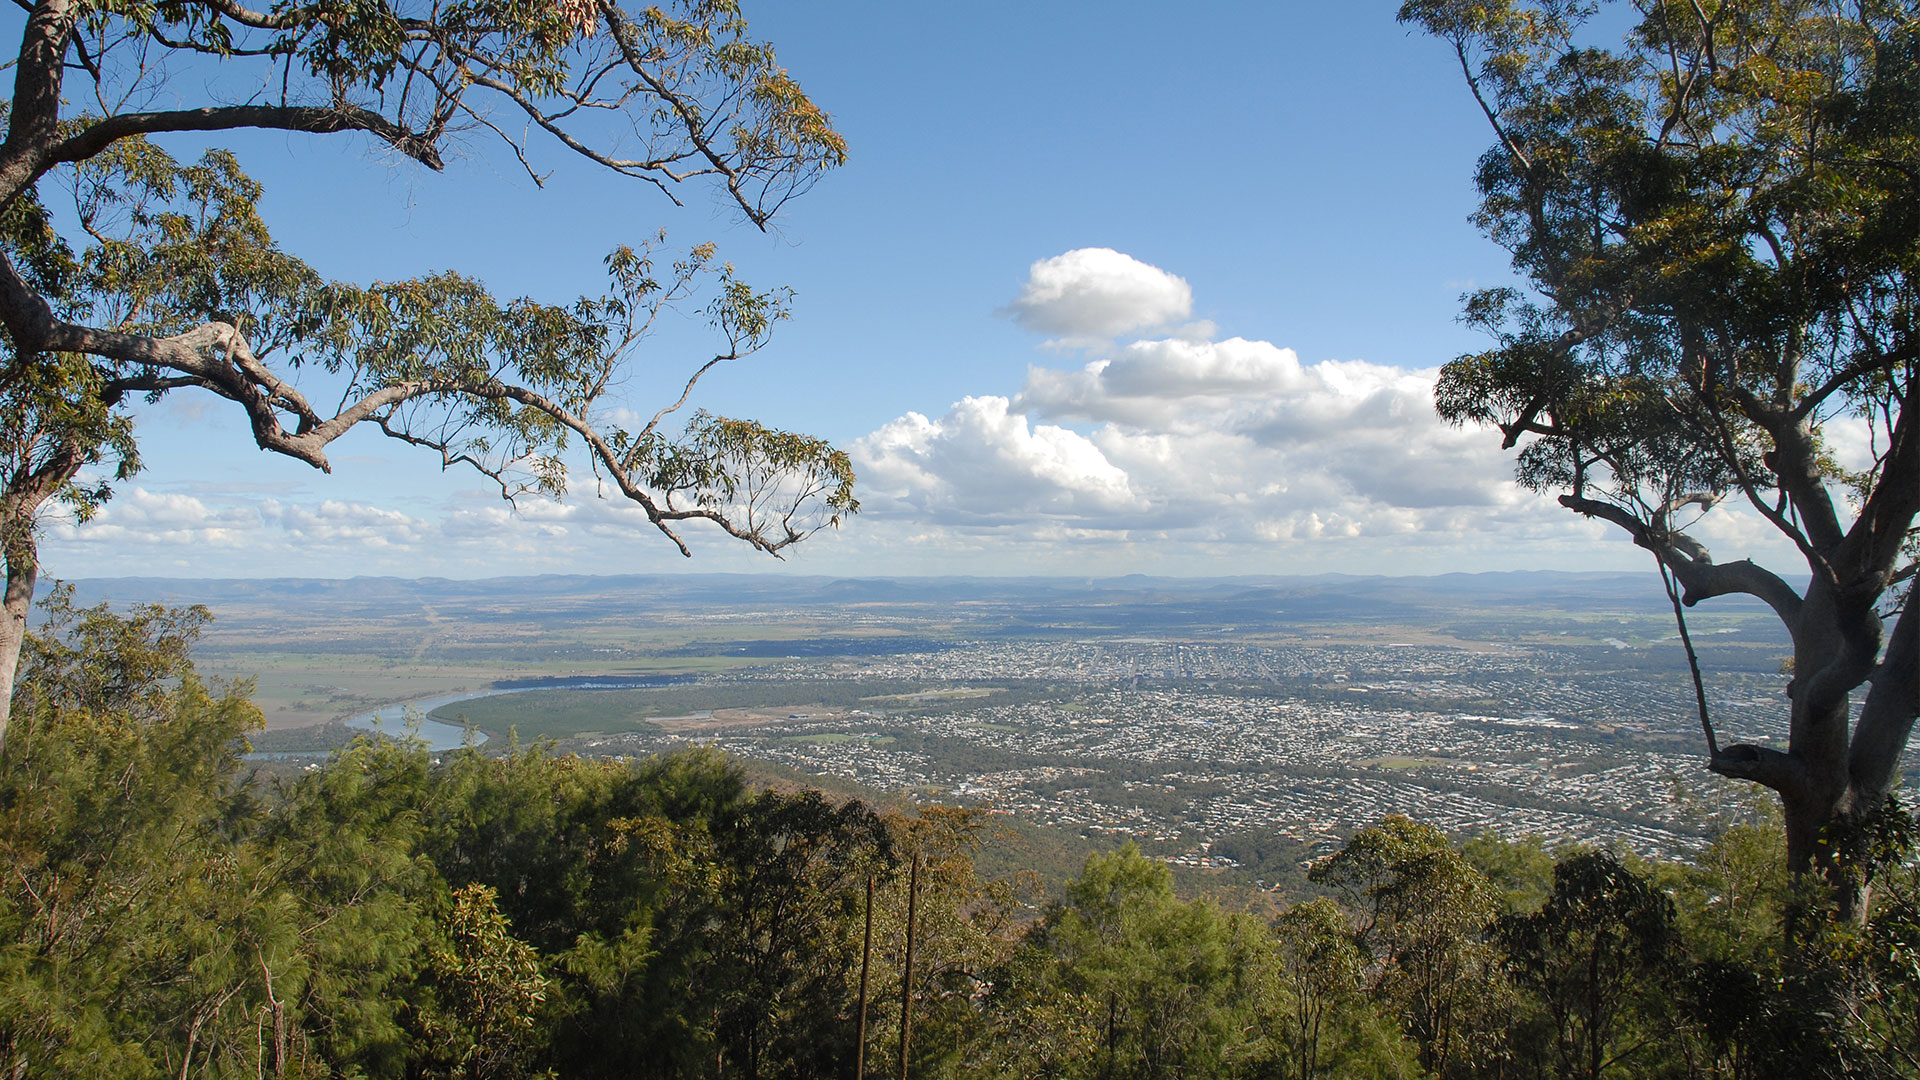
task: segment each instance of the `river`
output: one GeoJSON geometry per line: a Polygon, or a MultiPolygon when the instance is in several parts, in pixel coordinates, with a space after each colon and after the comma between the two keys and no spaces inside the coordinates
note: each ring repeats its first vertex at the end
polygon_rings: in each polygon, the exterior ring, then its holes
{"type": "Polygon", "coordinates": [[[612,677],[579,677],[527,680],[480,690],[446,694],[395,703],[345,721],[348,727],[399,737],[411,735],[424,743],[429,751],[439,752],[485,743],[490,736],[478,729],[431,719],[431,714],[442,707],[459,702],[509,694],[551,689],[606,690],[654,688],[691,682],[691,676],[618,676],[612,677]]]}

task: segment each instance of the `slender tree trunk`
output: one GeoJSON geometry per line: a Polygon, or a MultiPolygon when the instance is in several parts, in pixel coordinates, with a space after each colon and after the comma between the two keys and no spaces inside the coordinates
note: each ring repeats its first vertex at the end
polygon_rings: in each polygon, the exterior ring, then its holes
{"type": "Polygon", "coordinates": [[[854,1080],[865,1080],[864,1061],[867,1039],[869,969],[872,941],[874,889],[873,875],[869,873],[866,878],[866,894],[865,921],[858,996],[857,1040],[854,1080]]]}
{"type": "Polygon", "coordinates": [[[1111,1080],[1116,1066],[1118,1033],[1117,1032],[1117,992],[1109,990],[1109,1006],[1106,1027],[1105,1047],[1106,1051],[1106,1064],[1103,1076],[1106,1080],[1111,1080]]]}
{"type": "Polygon", "coordinates": [[[899,1080],[907,1080],[908,1075],[911,1019],[913,992],[913,967],[918,885],[920,869],[920,856],[917,851],[913,856],[910,873],[909,890],[909,902],[906,926],[903,973],[901,1029],[899,1047],[899,1080]]]}
{"type": "Polygon", "coordinates": [[[0,555],[4,556],[7,575],[0,619],[0,753],[4,752],[14,687],[37,582],[38,571],[37,518],[41,508],[89,462],[88,445],[71,437],[55,441],[38,466],[9,476],[0,495],[0,555]]]}
{"type": "Polygon", "coordinates": [[[1602,941],[1599,931],[1595,931],[1595,937],[1588,951],[1586,1032],[1588,1048],[1588,1075],[1591,1080],[1600,1080],[1604,1051],[1604,1035],[1600,1018],[1601,1006],[1600,972],[1602,941]]]}

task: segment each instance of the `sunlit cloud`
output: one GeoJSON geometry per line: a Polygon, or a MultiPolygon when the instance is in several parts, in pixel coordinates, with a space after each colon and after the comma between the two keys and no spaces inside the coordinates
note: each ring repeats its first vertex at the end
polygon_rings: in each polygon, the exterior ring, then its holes
{"type": "MultiPolygon", "coordinates": [[[[1302,361],[1292,348],[1242,337],[1216,338],[1207,324],[1170,325],[1190,314],[1192,298],[1184,280],[1116,252],[1086,248],[1037,263],[1013,309],[1037,333],[1080,336],[1148,329],[1133,339],[1086,346],[1089,359],[1075,366],[1031,365],[1018,391],[985,386],[938,416],[909,412],[852,444],[867,510],[857,529],[866,543],[942,551],[973,561],[984,548],[1019,566],[1054,557],[1064,564],[1176,564],[1184,551],[1191,572],[1271,572],[1291,565],[1386,572],[1439,569],[1434,560],[1490,570],[1536,551],[1543,560],[1565,560],[1570,549],[1596,552],[1611,565],[1631,564],[1634,552],[1605,530],[1514,484],[1511,457],[1486,430],[1452,427],[1434,412],[1435,368],[1411,370],[1353,360],[1302,361]]],[[[1747,522],[1729,521],[1708,531],[1726,539],[1765,541],[1747,522]]]]}
{"type": "Polygon", "coordinates": [[[1126,473],[1109,461],[1099,446],[1076,432],[1054,425],[1030,425],[1026,416],[1009,412],[1008,398],[987,396],[965,398],[937,422],[913,412],[883,427],[858,443],[869,504],[877,500],[893,509],[924,515],[931,521],[1013,521],[1039,516],[1105,517],[1141,508],[1126,473]]]}
{"type": "Polygon", "coordinates": [[[1186,280],[1108,248],[1082,248],[1033,263],[1024,287],[1008,308],[1014,319],[1029,330],[1071,342],[1104,340],[1126,332],[1161,326],[1189,317],[1192,305],[1191,289],[1186,280]]]}

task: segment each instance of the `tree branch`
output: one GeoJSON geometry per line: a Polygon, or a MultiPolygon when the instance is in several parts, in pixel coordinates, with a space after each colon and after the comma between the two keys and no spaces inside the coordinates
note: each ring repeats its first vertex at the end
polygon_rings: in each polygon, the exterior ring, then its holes
{"type": "Polygon", "coordinates": [[[202,0],[211,8],[226,17],[244,25],[260,29],[279,30],[289,29],[312,21],[316,12],[316,8],[303,6],[275,12],[271,14],[252,10],[232,0],[202,0]]]}
{"type": "Polygon", "coordinates": [[[1802,762],[1788,754],[1769,748],[1746,744],[1736,744],[1725,749],[1710,760],[1709,770],[1719,775],[1755,782],[1780,793],[1799,795],[1806,791],[1809,781],[1808,771],[1802,762]]]}
{"type": "Polygon", "coordinates": [[[407,156],[439,172],[445,165],[430,138],[410,131],[376,112],[353,106],[324,107],[248,105],[168,111],[118,114],[98,121],[47,149],[42,170],[57,163],[87,161],[119,139],[162,132],[207,131],[253,128],[325,134],[362,130],[374,135],[407,156]]]}
{"type": "MultiPolygon", "coordinates": [[[[1793,409],[1790,415],[1797,420],[1810,418],[1815,410],[1834,394],[1856,380],[1879,371],[1891,371],[1896,365],[1920,359],[1920,341],[1891,352],[1878,352],[1843,366],[1818,387],[1807,393],[1793,409]]],[[[1859,333],[1857,338],[1865,344],[1872,344],[1871,334],[1859,333]]]]}
{"type": "Polygon", "coordinates": [[[1848,762],[1851,787],[1867,806],[1879,805],[1897,780],[1897,772],[1916,718],[1920,718],[1920,613],[1920,604],[1909,595],[1886,646],[1885,657],[1875,671],[1852,738],[1848,762]]]}
{"type": "Polygon", "coordinates": [[[1712,724],[1698,658],[1692,642],[1684,613],[1685,609],[1671,571],[1665,560],[1656,555],[1656,562],[1660,570],[1663,584],[1674,613],[1679,634],[1688,663],[1695,692],[1698,715],[1709,752],[1709,759],[1717,757],[1719,752],[1716,735],[1712,724]]]}
{"type": "Polygon", "coordinates": [[[712,170],[724,177],[728,192],[755,226],[765,232],[770,214],[750,201],[742,188],[738,172],[713,146],[701,123],[699,113],[648,69],[644,58],[635,48],[635,33],[625,14],[610,0],[600,0],[599,6],[602,16],[607,20],[609,33],[630,69],[664,102],[681,124],[691,145],[709,162],[712,170]]]}
{"type": "Polygon", "coordinates": [[[1685,590],[1681,602],[1690,607],[1712,597],[1737,593],[1752,595],[1767,603],[1790,629],[1797,625],[1802,605],[1801,596],[1781,578],[1748,559],[1726,564],[1711,563],[1704,548],[1687,538],[1698,555],[1688,556],[1670,538],[1657,536],[1648,525],[1616,505],[1566,493],[1558,498],[1560,504],[1583,515],[1608,521],[1628,532],[1635,544],[1655,554],[1670,568],[1685,590]]]}
{"type": "Polygon", "coordinates": [[[1532,166],[1530,159],[1511,136],[1486,98],[1477,76],[1472,70],[1464,38],[1456,37],[1453,42],[1461,69],[1472,94],[1502,145],[1521,168],[1522,172],[1531,172],[1532,166]]]}
{"type": "MultiPolygon", "coordinates": [[[[1877,484],[1835,554],[1835,561],[1882,589],[1920,513],[1920,483],[1894,481],[1877,484]]],[[[1883,477],[1920,477],[1920,424],[1903,404],[1897,421],[1889,435],[1889,446],[1882,465],[1883,477]]]]}
{"type": "MultiPolygon", "coordinates": [[[[1760,399],[1747,388],[1733,383],[1716,383],[1717,387],[1732,396],[1747,419],[1764,430],[1773,442],[1774,450],[1762,456],[1780,488],[1785,492],[1799,514],[1801,526],[1806,535],[1802,550],[1810,556],[1817,553],[1823,560],[1844,536],[1830,493],[1821,481],[1814,439],[1806,417],[1775,408],[1760,399]]],[[[1793,539],[1798,531],[1785,528],[1779,519],[1756,501],[1756,507],[1793,539]]],[[[1729,433],[1727,459],[1737,464],[1729,433]]]]}
{"type": "MultiPolygon", "coordinates": [[[[608,156],[580,141],[541,112],[533,101],[527,98],[507,83],[485,75],[469,74],[473,84],[499,93],[525,112],[531,121],[566,147],[596,164],[621,174],[653,182],[676,205],[682,205],[660,177],[679,182],[698,172],[677,173],[666,166],[669,159],[621,159],[608,156]]],[[[477,118],[479,114],[463,105],[463,109],[477,118]]],[[[523,166],[532,171],[522,154],[523,166]]],[[[508,140],[518,153],[518,144],[508,140]]]]}

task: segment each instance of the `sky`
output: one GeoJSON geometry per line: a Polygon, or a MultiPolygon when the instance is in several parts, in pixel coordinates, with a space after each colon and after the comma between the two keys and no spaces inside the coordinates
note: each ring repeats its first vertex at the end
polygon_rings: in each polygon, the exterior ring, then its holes
{"type": "MultiPolygon", "coordinates": [[[[851,157],[761,234],[698,191],[677,209],[651,189],[540,147],[537,187],[498,144],[469,135],[436,175],[358,138],[252,134],[223,140],[267,189],[263,210],[281,244],[332,277],[368,282],[451,268],[486,281],[497,294],[557,302],[602,290],[605,251],[665,231],[670,246],[713,241],[746,281],[794,289],[793,315],[763,352],[713,371],[695,404],[830,439],[853,455],[862,512],[774,561],[710,531],[686,530],[695,557],[685,560],[630,507],[599,498],[584,466],[565,502],[504,504],[481,478],[368,432],[334,444],[331,475],[258,451],[231,405],[177,394],[139,415],[145,467],[92,522],[45,521],[42,565],[56,577],[490,576],[539,573],[770,572],[843,575],[1219,575],[1652,568],[1624,538],[1515,486],[1496,432],[1449,428],[1432,413],[1431,388],[1439,364],[1487,344],[1455,321],[1462,292],[1510,280],[1506,255],[1473,228],[1472,166],[1490,140],[1449,50],[1394,23],[1394,2],[1162,4],[1072,2],[939,4],[748,3],[753,27],[850,142],[851,157]]],[[[688,313],[637,352],[620,405],[650,414],[706,354],[699,318],[688,313]]],[[[1717,554],[1791,568],[1792,558],[1751,515],[1716,513],[1700,534],[1717,554]]],[[[204,144],[177,138],[166,145],[184,157],[204,144]]]]}

